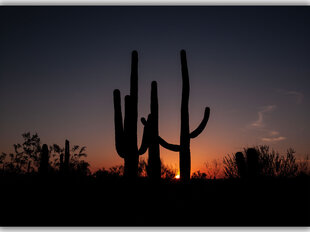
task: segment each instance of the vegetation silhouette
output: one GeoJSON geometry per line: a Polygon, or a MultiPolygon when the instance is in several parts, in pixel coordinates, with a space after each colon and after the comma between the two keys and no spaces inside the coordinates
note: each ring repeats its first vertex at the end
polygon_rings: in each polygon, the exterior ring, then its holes
{"type": "Polygon", "coordinates": [[[144,136],[146,148],[144,149],[148,149],[148,157],[147,172],[148,176],[152,182],[159,182],[161,178],[161,167],[160,152],[159,143],[160,143],[159,139],[158,116],[158,105],[157,82],[153,81],[151,85],[151,96],[150,113],[148,116],[147,120],[142,117],[141,120],[144,126],[145,138],[144,136]]]}
{"type": "Polygon", "coordinates": [[[255,147],[251,148],[245,148],[244,151],[246,155],[246,159],[242,152],[237,152],[234,156],[227,155],[223,160],[225,177],[230,178],[239,178],[243,179],[252,180],[256,178],[287,178],[301,176],[305,175],[309,175],[308,164],[308,158],[303,161],[296,162],[295,152],[291,147],[287,151],[286,156],[281,156],[277,151],[271,150],[269,146],[265,145],[255,147]]]}
{"type": "Polygon", "coordinates": [[[145,153],[146,151],[145,139],[144,138],[145,134],[143,133],[142,143],[140,149],[138,149],[137,142],[137,128],[138,106],[138,55],[137,51],[133,51],[132,54],[131,70],[130,85],[130,95],[125,95],[125,101],[124,124],[122,117],[121,105],[120,90],[115,89],[113,93],[114,98],[114,114],[115,136],[115,143],[117,152],[120,157],[124,159],[124,175],[129,181],[135,180],[137,176],[139,156],[145,153]]]}
{"type": "MultiPolygon", "coordinates": [[[[41,152],[40,163],[39,172],[42,176],[46,176],[48,174],[49,164],[49,155],[48,146],[45,144],[43,144],[41,152]]],[[[30,169],[28,164],[28,170],[30,169]]]]}
{"type": "MultiPolygon", "coordinates": [[[[179,159],[180,177],[183,182],[189,182],[190,179],[191,167],[190,140],[197,137],[205,128],[209,118],[210,112],[210,108],[208,107],[205,108],[204,117],[199,125],[194,131],[190,132],[189,123],[189,112],[188,108],[189,100],[190,89],[188,69],[187,65],[186,54],[185,50],[180,51],[181,59],[182,81],[182,89],[181,112],[181,126],[180,141],[180,145],[170,144],[160,137],[159,138],[160,145],[169,150],[179,152],[179,159]]],[[[146,125],[144,119],[143,121],[144,125],[146,125]]]]}
{"type": "Polygon", "coordinates": [[[87,157],[87,154],[85,153],[86,147],[81,147],[77,145],[73,146],[71,150],[73,155],[70,157],[69,143],[68,139],[64,148],[56,144],[49,146],[46,144],[41,145],[41,141],[37,133],[32,135],[28,132],[22,134],[24,141],[21,145],[18,143],[13,145],[14,149],[14,152],[9,154],[2,152],[0,158],[0,162],[2,165],[2,171],[3,175],[21,175],[25,174],[34,175],[38,173],[43,176],[56,174],[64,174],[64,169],[67,169],[67,174],[71,173],[72,174],[84,173],[89,174],[90,172],[88,163],[80,158],[87,157]],[[65,154],[65,162],[63,162],[64,152],[65,154]]]}
{"type": "Polygon", "coordinates": [[[115,143],[117,152],[124,160],[124,165],[114,166],[108,169],[102,168],[94,172],[90,172],[90,165],[83,158],[87,157],[85,146],[70,145],[69,140],[65,140],[65,146],[42,144],[38,134],[23,133],[23,144],[14,144],[14,152],[9,154],[4,153],[0,154],[0,163],[2,167],[0,199],[3,199],[0,214],[0,225],[57,226],[309,226],[309,176],[308,160],[297,160],[293,149],[288,149],[285,157],[266,146],[249,147],[232,155],[225,156],[222,163],[216,160],[212,163],[206,163],[206,172],[198,170],[191,175],[190,139],[197,137],[205,129],[211,110],[206,106],[202,121],[194,131],[190,132],[188,107],[190,89],[186,53],[182,49],[181,54],[182,80],[181,122],[180,145],[170,144],[160,137],[158,123],[158,97],[157,82],[153,81],[151,85],[150,113],[147,118],[140,118],[144,126],[141,145],[138,150],[137,142],[138,94],[138,55],[136,51],[132,51],[132,58],[130,84],[130,95],[125,96],[125,104],[124,121],[121,109],[121,98],[119,89],[113,91],[114,105],[115,143]],[[177,176],[178,171],[160,161],[160,146],[173,151],[178,151],[180,155],[179,167],[181,179],[177,176]],[[147,162],[139,156],[147,152],[149,153],[147,162]],[[54,211],[58,212],[56,217],[54,211]]]}
{"type": "Polygon", "coordinates": [[[148,173],[150,180],[158,182],[160,179],[160,152],[159,145],[169,150],[179,152],[180,177],[183,182],[189,182],[191,169],[190,144],[190,140],[198,136],[205,128],[209,118],[210,112],[210,107],[205,108],[204,116],[198,127],[192,132],[189,131],[189,114],[188,109],[190,88],[188,70],[185,50],[181,50],[182,82],[181,120],[180,145],[171,144],[167,142],[159,136],[158,121],[158,106],[157,83],[153,80],[151,88],[151,112],[148,116],[147,121],[145,118],[141,118],[144,128],[142,141],[140,149],[137,149],[137,114],[138,110],[137,106],[138,96],[138,55],[136,51],[132,51],[132,66],[130,90],[130,95],[125,96],[125,114],[124,127],[123,124],[120,97],[120,92],[118,89],[114,90],[114,112],[115,134],[115,139],[116,149],[118,153],[125,161],[125,171],[124,175],[130,179],[135,179],[137,175],[137,171],[139,155],[144,154],[148,148],[149,153],[148,164],[149,169],[148,173]]]}
{"type": "MultiPolygon", "coordinates": [[[[254,181],[248,177],[242,177],[237,160],[238,155],[227,155],[224,160],[229,160],[228,166],[221,166],[217,161],[207,165],[206,172],[198,171],[193,173],[189,182],[185,183],[175,178],[177,171],[161,162],[161,182],[155,185],[148,177],[149,163],[144,159],[140,159],[137,166],[137,177],[135,182],[129,182],[124,176],[124,165],[114,166],[108,169],[102,168],[92,173],[88,170],[87,162],[81,159],[86,156],[85,147],[69,146],[69,141],[65,142],[64,147],[54,144],[50,146],[45,145],[41,146],[40,137],[36,134],[24,133],[25,144],[14,144],[18,149],[11,154],[2,153],[0,160],[3,172],[0,176],[1,189],[0,194],[2,201],[0,216],[0,226],[7,226],[12,225],[19,226],[150,226],[297,226],[309,226],[308,197],[309,172],[307,159],[303,161],[297,160],[293,150],[288,148],[287,155],[283,156],[265,146],[255,147],[258,157],[257,174],[254,181]],[[69,172],[66,176],[61,170],[61,159],[66,153],[69,158],[69,172]],[[234,171],[224,179],[216,178],[222,167],[234,171]],[[34,159],[29,157],[38,157],[38,163],[34,165],[34,159]],[[34,154],[29,153],[31,147],[34,154]],[[54,210],[58,210],[55,218],[54,210]]],[[[245,148],[242,153],[246,170],[244,175],[248,176],[249,165],[247,153],[249,149],[245,148]]]]}

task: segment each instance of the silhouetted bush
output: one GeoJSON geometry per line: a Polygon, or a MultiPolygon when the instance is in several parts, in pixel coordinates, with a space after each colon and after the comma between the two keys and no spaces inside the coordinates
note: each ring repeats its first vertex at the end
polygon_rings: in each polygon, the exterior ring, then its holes
{"type": "Polygon", "coordinates": [[[223,166],[222,162],[219,161],[221,160],[215,159],[211,161],[213,162],[205,162],[205,166],[206,170],[205,175],[206,173],[206,179],[213,179],[222,178],[223,176],[223,166]]]}
{"type": "Polygon", "coordinates": [[[234,155],[228,155],[224,158],[223,162],[224,166],[224,173],[226,177],[231,178],[254,178],[255,176],[260,177],[292,177],[297,176],[303,173],[304,174],[308,175],[308,160],[301,161],[297,162],[296,160],[295,153],[296,153],[292,148],[288,149],[286,155],[282,156],[277,152],[269,148],[269,146],[263,145],[253,148],[245,148],[244,152],[246,155],[246,159],[242,152],[239,152],[234,155]]]}
{"type": "Polygon", "coordinates": [[[199,170],[195,172],[194,172],[191,177],[193,179],[207,179],[207,174],[203,172],[200,172],[199,170]]]}
{"type": "MultiPolygon", "coordinates": [[[[18,143],[13,145],[14,149],[14,152],[8,154],[2,153],[0,157],[0,164],[2,164],[2,173],[21,174],[27,174],[38,173],[40,166],[44,165],[43,169],[45,173],[49,172],[50,174],[58,172],[60,168],[61,159],[60,158],[64,153],[64,148],[54,143],[52,146],[47,147],[42,157],[41,156],[42,149],[41,145],[41,141],[37,133],[32,135],[29,132],[22,134],[24,141],[22,144],[18,143]],[[44,160],[41,158],[44,157],[44,160]]],[[[70,151],[71,152],[69,163],[71,172],[75,172],[75,174],[80,175],[90,175],[89,164],[84,160],[81,159],[88,156],[85,152],[86,147],[81,147],[75,144],[70,151]]]]}
{"type": "Polygon", "coordinates": [[[14,152],[8,154],[2,153],[3,172],[6,172],[14,174],[20,174],[28,172],[37,172],[40,165],[40,157],[41,151],[40,138],[36,132],[33,136],[29,132],[22,134],[24,141],[22,144],[18,143],[13,145],[14,149],[14,152]]]}

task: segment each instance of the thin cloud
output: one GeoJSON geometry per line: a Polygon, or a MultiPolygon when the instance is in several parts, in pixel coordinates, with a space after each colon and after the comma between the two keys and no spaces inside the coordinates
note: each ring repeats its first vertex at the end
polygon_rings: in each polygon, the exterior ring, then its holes
{"type": "Polygon", "coordinates": [[[304,94],[301,92],[297,91],[280,89],[276,89],[277,92],[285,95],[289,95],[296,99],[296,104],[300,104],[302,103],[304,98],[304,94]]]}
{"type": "Polygon", "coordinates": [[[303,100],[304,96],[303,93],[295,91],[287,91],[286,93],[287,95],[291,95],[295,97],[296,98],[296,102],[297,104],[301,104],[303,100]]]}
{"type": "Polygon", "coordinates": [[[276,105],[269,105],[264,107],[259,111],[257,112],[258,116],[258,119],[252,123],[251,122],[251,127],[259,130],[260,131],[264,132],[266,137],[259,138],[264,142],[277,142],[281,141],[286,140],[286,137],[282,136],[280,136],[280,134],[278,131],[274,130],[269,130],[269,129],[265,127],[264,121],[265,113],[272,111],[276,108],[276,105]]]}
{"type": "Polygon", "coordinates": [[[276,105],[267,105],[269,106],[265,106],[262,110],[258,112],[258,120],[254,121],[256,122],[251,123],[252,128],[253,127],[260,128],[264,126],[264,114],[267,112],[269,112],[275,109],[276,107],[276,105]]]}
{"type": "Polygon", "coordinates": [[[279,132],[277,131],[269,131],[270,136],[274,136],[279,135],[279,132]]]}
{"type": "Polygon", "coordinates": [[[279,137],[267,138],[262,138],[261,140],[265,142],[275,142],[282,141],[286,139],[286,137],[280,136],[279,137]]]}

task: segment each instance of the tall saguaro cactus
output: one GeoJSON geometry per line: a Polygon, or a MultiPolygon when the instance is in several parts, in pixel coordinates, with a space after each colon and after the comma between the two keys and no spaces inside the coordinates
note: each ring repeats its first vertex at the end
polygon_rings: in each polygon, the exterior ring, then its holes
{"type": "Polygon", "coordinates": [[[189,123],[189,109],[188,109],[190,89],[189,78],[187,63],[186,54],[185,50],[181,50],[181,60],[182,82],[182,89],[181,112],[181,124],[180,141],[180,145],[176,145],[170,144],[165,141],[161,138],[159,138],[160,144],[167,149],[174,151],[179,151],[179,156],[180,162],[179,160],[180,170],[180,177],[183,182],[188,182],[190,178],[191,164],[190,143],[190,139],[196,138],[205,128],[209,118],[210,112],[210,108],[208,107],[205,108],[204,117],[199,125],[194,131],[190,132],[189,123]]]}
{"type": "Polygon", "coordinates": [[[144,143],[147,145],[149,154],[148,159],[148,174],[149,178],[153,181],[159,181],[161,177],[161,167],[160,154],[159,143],[158,136],[159,138],[158,119],[158,102],[157,85],[156,81],[153,81],[151,85],[151,100],[150,111],[151,111],[146,122],[145,118],[141,118],[141,120],[145,127],[144,132],[144,138],[148,141],[144,143]]]}
{"type": "Polygon", "coordinates": [[[49,152],[47,144],[43,144],[40,156],[40,164],[39,173],[42,175],[47,175],[48,171],[49,161],[49,152]]]}
{"type": "Polygon", "coordinates": [[[116,150],[120,157],[124,159],[124,176],[130,179],[135,179],[137,175],[138,167],[139,155],[143,154],[146,150],[143,142],[146,139],[142,139],[142,144],[140,149],[138,151],[137,138],[137,128],[138,106],[138,55],[136,51],[133,51],[132,54],[131,73],[130,86],[130,95],[125,95],[125,102],[124,125],[123,123],[121,107],[121,102],[120,91],[116,88],[113,93],[114,97],[114,112],[115,134],[115,138],[116,150]]]}

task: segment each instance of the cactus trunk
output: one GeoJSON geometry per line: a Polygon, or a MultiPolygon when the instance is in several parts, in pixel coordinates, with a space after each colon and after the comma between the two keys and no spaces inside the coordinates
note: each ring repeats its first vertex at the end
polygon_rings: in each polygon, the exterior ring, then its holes
{"type": "Polygon", "coordinates": [[[41,152],[40,162],[40,166],[39,171],[40,175],[44,176],[47,175],[48,171],[49,161],[49,155],[48,146],[45,144],[43,144],[41,152]]]}
{"type": "Polygon", "coordinates": [[[243,152],[237,152],[235,155],[235,159],[238,171],[238,174],[240,178],[244,179],[246,176],[246,166],[245,159],[242,153],[243,152]]]}
{"type": "Polygon", "coordinates": [[[180,162],[180,178],[184,181],[188,181],[190,178],[190,170],[191,164],[190,151],[189,118],[189,113],[188,109],[189,99],[190,88],[189,81],[188,71],[185,51],[181,51],[181,56],[182,78],[182,89],[181,112],[181,123],[180,146],[180,158],[179,156],[180,162]]]}
{"type": "MultiPolygon", "coordinates": [[[[123,122],[121,108],[120,92],[118,89],[114,90],[114,113],[115,135],[115,140],[116,148],[117,152],[121,158],[124,158],[124,176],[129,179],[132,180],[136,178],[138,170],[139,155],[143,154],[146,150],[142,152],[138,150],[137,141],[137,128],[138,106],[138,55],[136,51],[133,51],[132,54],[131,71],[130,84],[130,95],[125,96],[125,103],[124,124],[123,126],[123,122]]],[[[145,147],[142,143],[141,147],[145,147]]]]}
{"type": "Polygon", "coordinates": [[[205,108],[204,117],[199,125],[194,131],[190,132],[189,123],[189,110],[188,106],[189,102],[190,87],[186,56],[186,53],[183,49],[181,52],[181,60],[182,82],[182,88],[181,111],[181,124],[180,141],[180,145],[170,144],[160,137],[159,138],[160,145],[169,150],[174,151],[179,151],[179,155],[180,163],[179,161],[180,175],[181,181],[186,182],[190,181],[191,163],[190,140],[198,136],[205,128],[209,118],[210,112],[210,108],[208,107],[205,108]]]}
{"type": "Polygon", "coordinates": [[[150,133],[149,140],[150,138],[149,147],[148,168],[148,174],[151,180],[154,181],[159,181],[161,177],[161,170],[160,151],[158,137],[159,136],[158,121],[158,100],[157,87],[157,83],[153,80],[151,87],[151,112],[149,120],[150,120],[150,133]]]}

